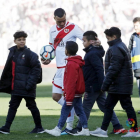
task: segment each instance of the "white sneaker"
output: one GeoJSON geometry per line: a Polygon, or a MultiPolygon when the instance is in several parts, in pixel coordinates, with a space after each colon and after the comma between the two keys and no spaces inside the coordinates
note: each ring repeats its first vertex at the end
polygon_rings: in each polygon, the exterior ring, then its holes
{"type": "Polygon", "coordinates": [[[108,137],[107,133],[108,132],[101,129],[102,128],[98,128],[94,131],[90,131],[90,135],[96,136],[99,137],[108,137]]]}
{"type": "Polygon", "coordinates": [[[135,132],[133,132],[129,131],[128,133],[127,131],[127,134],[120,136],[123,137],[140,137],[140,135],[139,131],[135,132]]]}
{"type": "Polygon", "coordinates": [[[61,129],[60,129],[56,126],[54,129],[50,130],[45,129],[45,132],[51,135],[56,136],[60,136],[61,134],[61,129]]]}
{"type": "Polygon", "coordinates": [[[74,134],[75,133],[71,133],[67,132],[70,134],[76,136],[90,136],[89,129],[82,128],[82,130],[81,131],[74,134]]]}

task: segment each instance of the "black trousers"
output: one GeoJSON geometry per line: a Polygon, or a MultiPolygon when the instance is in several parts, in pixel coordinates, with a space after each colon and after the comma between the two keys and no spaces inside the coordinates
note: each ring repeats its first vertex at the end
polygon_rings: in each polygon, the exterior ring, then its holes
{"type": "Polygon", "coordinates": [[[26,102],[26,105],[31,112],[35,123],[36,127],[41,128],[42,128],[41,122],[40,113],[36,105],[35,99],[31,97],[25,97],[13,95],[11,95],[11,99],[9,103],[9,107],[8,114],[6,119],[6,123],[5,125],[9,130],[10,128],[10,127],[15,117],[17,110],[17,109],[19,106],[22,100],[22,98],[24,98],[26,102]]]}
{"type": "MultiPolygon", "coordinates": [[[[90,113],[94,104],[95,104],[96,101],[97,103],[97,104],[100,110],[103,112],[105,111],[105,104],[106,98],[106,94],[101,92],[94,92],[92,88],[91,87],[91,92],[86,93],[88,92],[86,92],[83,100],[83,108],[87,118],[88,121],[90,114],[90,113]]],[[[115,128],[120,127],[120,123],[114,111],[113,110],[113,114],[111,120],[112,123],[114,128],[117,129],[115,128]]],[[[80,121],[77,126],[78,128],[82,128],[80,121]]]]}
{"type": "Polygon", "coordinates": [[[128,94],[108,94],[105,104],[105,111],[103,120],[101,128],[102,129],[106,131],[109,125],[111,118],[112,118],[113,110],[119,100],[120,102],[120,103],[123,109],[126,111],[128,119],[133,119],[135,121],[135,125],[131,127],[131,126],[130,124],[130,128],[134,130],[134,131],[138,131],[137,122],[136,115],[134,109],[132,105],[131,96],[128,94]]]}

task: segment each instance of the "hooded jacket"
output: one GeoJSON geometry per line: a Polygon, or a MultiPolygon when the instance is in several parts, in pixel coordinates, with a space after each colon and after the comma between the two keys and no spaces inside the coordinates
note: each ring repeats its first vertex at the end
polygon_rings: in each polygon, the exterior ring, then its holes
{"type": "Polygon", "coordinates": [[[108,42],[109,46],[109,48],[107,51],[105,58],[105,74],[106,74],[105,78],[103,82],[102,89],[102,91],[108,91],[108,93],[115,94],[132,94],[133,82],[132,66],[131,61],[131,57],[129,52],[126,46],[122,41],[121,39],[115,39],[117,40],[110,41],[108,42]]]}
{"type": "Polygon", "coordinates": [[[64,96],[66,100],[66,104],[68,105],[72,105],[73,99],[76,97],[81,97],[85,91],[85,85],[83,73],[82,66],[86,63],[82,60],[81,56],[72,56],[65,59],[68,61],[65,69],[64,78],[64,96]]]}
{"type": "Polygon", "coordinates": [[[103,63],[103,59],[102,57],[104,56],[105,52],[102,46],[96,47],[95,47],[91,45],[90,46],[84,49],[83,49],[86,53],[84,58],[85,64],[83,67],[83,70],[85,82],[85,87],[86,87],[85,91],[88,92],[92,92],[92,88],[94,92],[96,92],[101,91],[101,87],[104,79],[104,72],[103,63]]]}

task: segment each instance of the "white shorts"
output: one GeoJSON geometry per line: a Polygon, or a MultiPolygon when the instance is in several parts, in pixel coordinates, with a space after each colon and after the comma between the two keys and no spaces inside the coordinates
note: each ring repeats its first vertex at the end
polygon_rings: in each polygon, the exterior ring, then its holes
{"type": "Polygon", "coordinates": [[[64,94],[63,93],[64,87],[63,83],[64,77],[65,68],[60,68],[58,69],[57,70],[57,71],[53,79],[53,80],[52,84],[53,82],[53,86],[52,93],[64,94]]]}

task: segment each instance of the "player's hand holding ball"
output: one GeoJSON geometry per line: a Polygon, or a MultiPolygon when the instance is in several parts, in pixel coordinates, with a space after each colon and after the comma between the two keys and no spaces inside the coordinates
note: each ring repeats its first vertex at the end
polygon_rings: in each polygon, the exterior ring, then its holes
{"type": "Polygon", "coordinates": [[[43,46],[40,51],[41,60],[42,64],[47,65],[52,61],[50,60],[53,60],[55,56],[55,51],[52,45],[45,45],[47,46],[43,46]]]}
{"type": "Polygon", "coordinates": [[[52,61],[49,59],[46,60],[42,58],[41,59],[42,64],[47,65],[52,61]]]}

